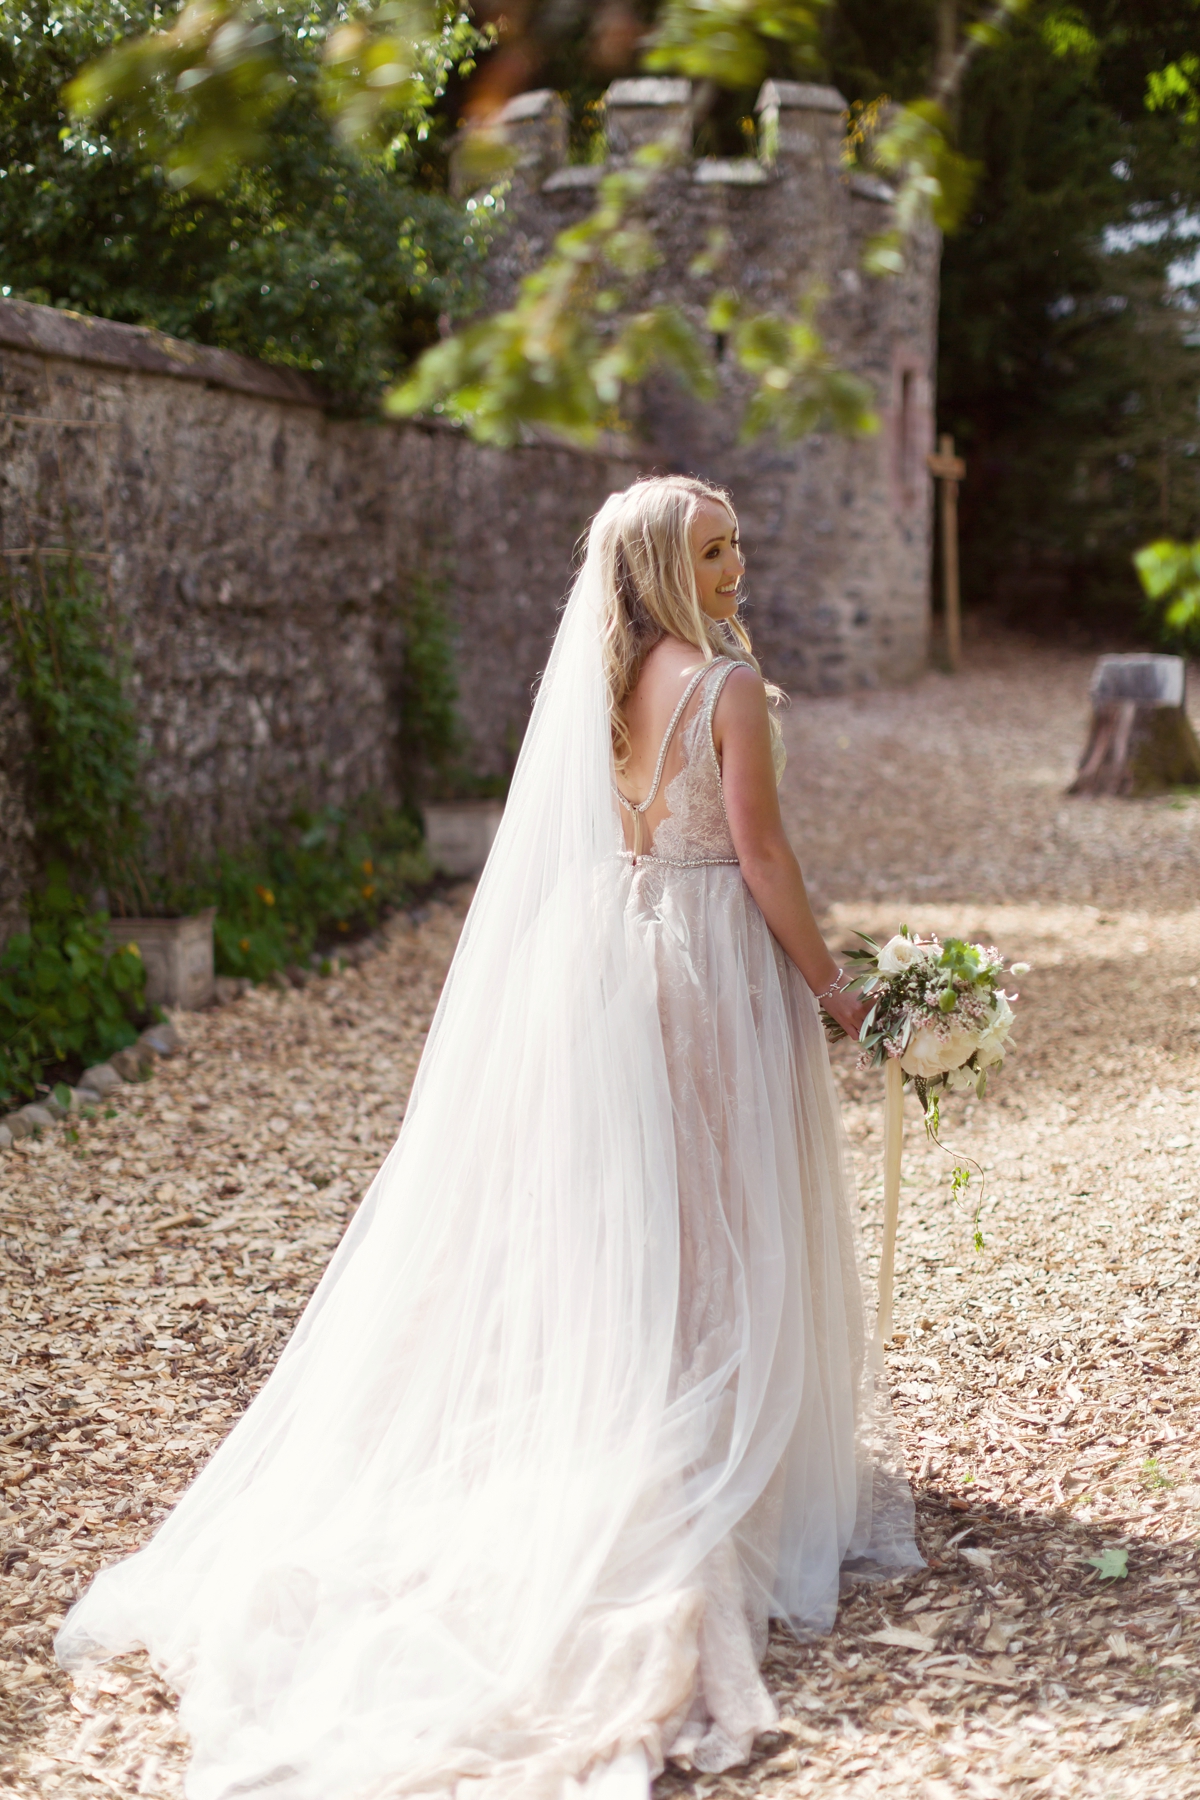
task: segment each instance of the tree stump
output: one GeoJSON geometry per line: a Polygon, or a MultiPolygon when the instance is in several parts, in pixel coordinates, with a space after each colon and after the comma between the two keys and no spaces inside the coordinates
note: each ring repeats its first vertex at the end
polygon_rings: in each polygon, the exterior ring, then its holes
{"type": "Polygon", "coordinates": [[[1092,719],[1090,735],[1074,781],[1068,791],[1072,794],[1139,796],[1162,792],[1178,785],[1200,784],[1200,745],[1185,710],[1185,659],[1169,655],[1138,654],[1105,656],[1099,659],[1091,683],[1092,719]]]}

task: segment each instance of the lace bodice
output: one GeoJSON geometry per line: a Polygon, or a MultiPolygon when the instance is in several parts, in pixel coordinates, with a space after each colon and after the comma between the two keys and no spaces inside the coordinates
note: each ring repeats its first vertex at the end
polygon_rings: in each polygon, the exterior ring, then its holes
{"type": "MultiPolygon", "coordinates": [[[[651,844],[634,859],[682,867],[738,863],[725,807],[720,764],[713,739],[713,714],[724,684],[739,662],[722,656],[701,668],[686,689],[664,735],[650,792],[643,802],[634,804],[615,788],[619,802],[629,813],[645,813],[655,800],[670,745],[697,687],[701,690],[700,703],[681,731],[682,766],[663,791],[667,814],[658,825],[651,844]]],[[[777,781],[782,775],[783,752],[780,734],[773,728],[773,747],[777,781]]]]}

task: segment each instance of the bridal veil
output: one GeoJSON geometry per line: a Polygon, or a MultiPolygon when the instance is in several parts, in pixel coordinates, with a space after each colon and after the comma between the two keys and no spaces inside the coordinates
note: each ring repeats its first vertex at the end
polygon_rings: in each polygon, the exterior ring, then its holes
{"type": "Polygon", "coordinates": [[[908,1492],[879,1443],[837,1106],[814,1007],[804,990],[813,1067],[804,1071],[803,1207],[828,1223],[821,1256],[794,1242],[770,1190],[780,1153],[757,1127],[763,1230],[746,1209],[720,1225],[735,1298],[701,1369],[679,1379],[680,1168],[652,945],[630,913],[616,813],[595,559],[588,559],[569,600],[524,742],[503,820],[444,988],[402,1129],[266,1386],[147,1548],[101,1574],[59,1632],[58,1656],[70,1668],[141,1646],[182,1697],[181,1718],[192,1739],[191,1800],[260,1793],[274,1800],[355,1800],[401,1794],[476,1800],[567,1800],[571,1794],[641,1796],[694,1704],[700,1639],[725,1557],[749,1614],[781,1616],[803,1631],[829,1627],[846,1562],[896,1569],[914,1561],[908,1492]]]}

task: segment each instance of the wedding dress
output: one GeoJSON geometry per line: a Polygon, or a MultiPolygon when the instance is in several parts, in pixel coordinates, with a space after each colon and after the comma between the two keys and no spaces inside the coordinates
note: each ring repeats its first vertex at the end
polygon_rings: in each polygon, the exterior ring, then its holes
{"type": "Polygon", "coordinates": [[[847,1570],[895,1572],[916,1565],[911,1502],[873,1387],[845,1146],[817,1006],[742,882],[726,819],[711,719],[732,660],[708,662],[681,703],[658,761],[664,812],[643,855],[626,850],[614,785],[595,591],[585,566],[557,637],[494,847],[464,928],[400,1134],[267,1385],[146,1549],[100,1575],[59,1632],[58,1657],[71,1669],[142,1645],[177,1691],[192,1746],[190,1800],[387,1800],[642,1800],[668,1754],[710,1771],[739,1763],[776,1714],[758,1670],[770,1616],[806,1633],[828,1629],[847,1570]]]}

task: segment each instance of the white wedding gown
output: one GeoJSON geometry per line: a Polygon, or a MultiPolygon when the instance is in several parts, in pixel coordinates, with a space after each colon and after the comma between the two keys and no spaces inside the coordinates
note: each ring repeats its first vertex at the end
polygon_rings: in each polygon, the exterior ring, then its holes
{"type": "Polygon", "coordinates": [[[142,1645],[182,1698],[192,1800],[377,1800],[400,1795],[444,1800],[642,1800],[668,1754],[708,1771],[735,1765],[776,1715],[758,1670],[770,1615],[806,1632],[829,1628],[847,1566],[892,1573],[917,1564],[909,1488],[888,1453],[873,1387],[846,1152],[818,1010],[742,881],[724,812],[711,716],[730,661],[709,663],[666,747],[674,772],[650,855],[626,853],[614,791],[595,602],[586,574],[576,586],[533,717],[498,840],[468,917],[401,1133],[266,1387],[147,1548],[101,1574],[63,1626],[56,1648],[68,1668],[142,1645]]]}

